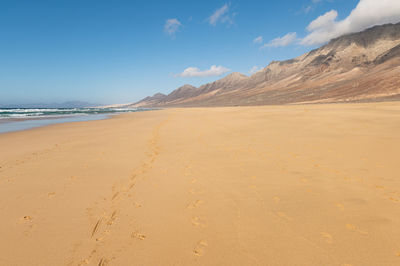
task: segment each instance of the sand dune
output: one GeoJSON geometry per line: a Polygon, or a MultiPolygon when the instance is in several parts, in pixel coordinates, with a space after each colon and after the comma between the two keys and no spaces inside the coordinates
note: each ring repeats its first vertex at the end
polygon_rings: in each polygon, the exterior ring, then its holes
{"type": "Polygon", "coordinates": [[[400,103],[387,103],[215,108],[172,109],[121,115],[108,120],[65,124],[0,135],[0,265],[348,265],[400,265],[400,103]]]}

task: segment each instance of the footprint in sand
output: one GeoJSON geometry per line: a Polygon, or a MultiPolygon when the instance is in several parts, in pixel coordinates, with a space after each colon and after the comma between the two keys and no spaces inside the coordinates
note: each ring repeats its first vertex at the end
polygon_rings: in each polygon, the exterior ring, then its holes
{"type": "Polygon", "coordinates": [[[19,219],[19,223],[24,224],[27,226],[25,231],[23,232],[25,236],[28,236],[32,230],[36,227],[36,225],[32,223],[32,219],[34,219],[30,216],[25,216],[19,219]]]}
{"type": "Polygon", "coordinates": [[[104,266],[108,265],[108,260],[104,258],[101,258],[101,259],[98,264],[98,266],[104,266]]]}
{"type": "Polygon", "coordinates": [[[190,189],[189,192],[190,194],[195,195],[203,194],[203,191],[201,190],[190,189]]]}
{"type": "Polygon", "coordinates": [[[354,231],[358,228],[354,225],[350,224],[346,224],[346,228],[349,230],[354,231]]]}
{"type": "Polygon", "coordinates": [[[134,203],[135,207],[139,208],[142,207],[142,204],[135,202],[134,203]]]}
{"type": "Polygon", "coordinates": [[[205,252],[205,249],[208,245],[207,241],[202,240],[200,241],[199,241],[193,251],[194,255],[197,256],[203,256],[205,252]]]}
{"type": "Polygon", "coordinates": [[[335,206],[341,210],[344,210],[344,206],[342,204],[338,203],[334,204],[337,205],[335,206]]]}
{"type": "Polygon", "coordinates": [[[107,225],[112,225],[114,223],[117,218],[117,211],[114,211],[111,216],[107,223],[107,225]]]}
{"type": "Polygon", "coordinates": [[[146,237],[146,235],[142,234],[137,231],[136,231],[131,234],[131,238],[139,239],[140,240],[144,240],[146,237]]]}
{"type": "Polygon", "coordinates": [[[400,200],[396,198],[392,197],[387,198],[393,202],[398,203],[400,200]]]}
{"type": "Polygon", "coordinates": [[[329,235],[331,234],[325,232],[321,232],[321,236],[324,238],[327,243],[331,244],[332,242],[332,235],[329,235]]]}
{"type": "Polygon", "coordinates": [[[187,209],[192,209],[196,208],[205,202],[201,201],[203,200],[197,200],[191,203],[187,206],[187,209]]]}
{"type": "Polygon", "coordinates": [[[203,228],[206,227],[206,223],[205,219],[204,219],[200,217],[194,216],[196,217],[192,217],[191,220],[192,225],[194,226],[203,228]]]}
{"type": "Polygon", "coordinates": [[[400,251],[395,255],[398,257],[400,257],[400,251]]]}
{"type": "Polygon", "coordinates": [[[98,231],[102,221],[102,218],[100,218],[97,222],[92,230],[91,237],[93,237],[97,232],[98,231]]]}
{"type": "Polygon", "coordinates": [[[51,198],[55,196],[57,194],[54,192],[50,192],[47,194],[48,198],[51,198]]]}
{"type": "Polygon", "coordinates": [[[281,218],[288,221],[292,221],[292,218],[287,215],[286,213],[279,211],[275,213],[277,214],[276,215],[281,218]]]}
{"type": "Polygon", "coordinates": [[[127,191],[130,191],[135,185],[135,183],[131,183],[128,188],[127,191]]]}
{"type": "Polygon", "coordinates": [[[21,223],[22,222],[27,222],[32,220],[33,218],[30,216],[25,216],[19,219],[21,223]]]}
{"type": "Polygon", "coordinates": [[[360,233],[360,234],[364,235],[368,235],[368,232],[361,230],[356,226],[352,224],[346,224],[346,228],[351,231],[360,233]]]}
{"type": "Polygon", "coordinates": [[[105,238],[103,237],[99,237],[95,239],[96,241],[97,242],[101,241],[105,238]]]}
{"type": "Polygon", "coordinates": [[[113,195],[111,200],[114,200],[118,197],[119,193],[120,192],[115,192],[117,193],[113,193],[115,194],[113,195]]]}

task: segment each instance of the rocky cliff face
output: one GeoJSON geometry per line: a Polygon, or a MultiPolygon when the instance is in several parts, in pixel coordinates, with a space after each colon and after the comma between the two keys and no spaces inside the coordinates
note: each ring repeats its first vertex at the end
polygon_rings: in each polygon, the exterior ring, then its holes
{"type": "Polygon", "coordinates": [[[362,101],[374,101],[396,99],[400,99],[400,23],[372,27],[362,32],[346,35],[332,40],[327,44],[321,47],[294,59],[283,61],[274,61],[262,70],[249,77],[239,73],[233,73],[215,82],[203,85],[198,88],[186,85],[174,91],[168,95],[148,97],[137,103],[133,106],[159,107],[176,106],[219,106],[305,103],[362,101]]]}

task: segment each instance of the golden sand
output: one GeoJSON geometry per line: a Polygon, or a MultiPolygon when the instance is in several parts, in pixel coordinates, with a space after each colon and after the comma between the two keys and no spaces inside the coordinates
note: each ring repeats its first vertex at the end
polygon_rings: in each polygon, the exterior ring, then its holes
{"type": "Polygon", "coordinates": [[[374,103],[367,104],[255,107],[174,109],[127,114],[106,120],[64,124],[0,135],[0,265],[343,265],[400,265],[400,103],[374,103]]]}

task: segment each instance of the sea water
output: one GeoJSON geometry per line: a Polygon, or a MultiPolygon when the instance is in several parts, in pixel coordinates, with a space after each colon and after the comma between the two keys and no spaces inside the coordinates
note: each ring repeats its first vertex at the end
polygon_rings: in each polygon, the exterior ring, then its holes
{"type": "Polygon", "coordinates": [[[22,130],[54,124],[70,122],[74,122],[96,120],[106,119],[113,114],[125,113],[132,112],[145,111],[145,109],[129,108],[50,108],[37,108],[33,109],[21,108],[14,108],[12,109],[4,108],[0,110],[0,133],[3,133],[22,130]]]}

